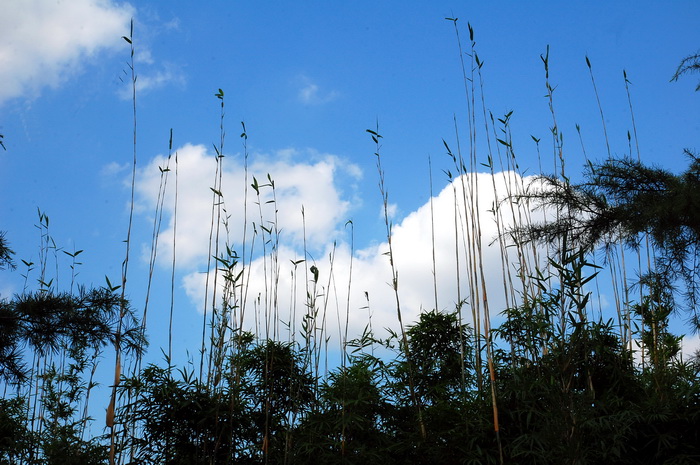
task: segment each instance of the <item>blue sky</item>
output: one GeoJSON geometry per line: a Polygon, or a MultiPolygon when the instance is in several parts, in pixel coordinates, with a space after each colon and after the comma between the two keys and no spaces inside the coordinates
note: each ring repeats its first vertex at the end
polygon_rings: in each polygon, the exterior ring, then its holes
{"type": "MultiPolygon", "coordinates": [[[[386,237],[373,144],[365,130],[377,126],[383,136],[381,154],[393,223],[401,293],[409,321],[433,302],[430,253],[428,156],[432,159],[438,246],[446,245],[439,264],[441,307],[448,310],[455,299],[449,237],[438,236],[451,228],[450,188],[443,170],[451,168],[442,140],[456,148],[455,120],[462,144],[467,145],[468,111],[454,25],[445,17],[456,17],[464,50],[469,48],[468,22],[473,27],[481,68],[485,106],[497,119],[511,111],[512,142],[523,175],[536,174],[540,163],[532,136],[539,138],[544,171],[552,172],[551,125],[541,56],[548,47],[557,123],[563,135],[567,174],[577,177],[585,160],[576,127],[580,127],[587,156],[595,161],[608,158],[601,119],[585,58],[591,61],[613,156],[630,154],[627,133],[633,129],[622,72],[629,76],[641,160],[677,171],[685,167],[684,147],[694,148],[699,132],[697,81],[692,76],[670,84],[669,80],[682,58],[698,50],[697,32],[700,4],[694,1],[658,2],[275,2],[264,7],[254,2],[150,2],[118,3],[107,0],[33,1],[9,0],[0,19],[0,129],[7,151],[0,151],[0,226],[18,256],[18,271],[0,273],[0,296],[22,292],[25,269],[19,260],[38,262],[38,208],[50,217],[50,234],[63,251],[81,250],[78,283],[103,285],[105,275],[118,282],[128,222],[133,120],[126,36],[133,17],[137,95],[137,181],[128,294],[139,313],[144,306],[153,217],[171,129],[179,163],[175,335],[181,349],[197,350],[202,295],[215,167],[213,145],[220,142],[220,107],[215,92],[225,90],[224,190],[234,248],[242,242],[243,149],[240,122],[246,123],[250,173],[262,182],[269,172],[278,190],[280,238],[280,295],[291,293],[289,260],[303,258],[304,227],[308,249],[326,280],[335,241],[335,288],[347,287],[351,244],[355,248],[350,305],[351,329],[359,332],[367,321],[363,292],[369,292],[376,327],[396,325],[385,250],[386,237]],[[353,220],[354,238],[350,236],[346,221],[353,220]]],[[[149,309],[149,331],[156,356],[163,345],[169,296],[173,209],[170,177],[149,309]]],[[[495,308],[504,298],[498,296],[499,258],[486,254],[495,308]]],[[[58,272],[57,288],[66,289],[70,282],[69,258],[59,251],[58,272]]],[[[327,304],[334,310],[345,307],[347,296],[340,292],[327,304]]],[[[486,162],[486,136],[478,136],[477,158],[486,162]]],[[[484,225],[484,238],[495,235],[494,225],[484,225]]],[[[484,186],[491,180],[484,168],[484,186]]]]}

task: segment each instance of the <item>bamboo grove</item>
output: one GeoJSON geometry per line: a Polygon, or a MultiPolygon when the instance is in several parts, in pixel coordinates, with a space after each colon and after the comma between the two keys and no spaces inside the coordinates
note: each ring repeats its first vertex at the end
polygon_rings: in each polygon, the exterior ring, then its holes
{"type": "MultiPolygon", "coordinates": [[[[454,228],[457,296],[439,296],[435,252],[425,279],[434,281],[434,307],[421,313],[417,321],[405,321],[398,265],[392,247],[393,229],[382,161],[384,140],[379,123],[367,130],[368,152],[376,161],[391,275],[387,278],[395,298],[396,332],[373,327],[367,296],[368,321],[362,334],[348,334],[349,297],[336,329],[326,321],[333,270],[321,270],[307,255],[292,264],[294,289],[281,288],[276,185],[271,175],[262,181],[248,172],[248,134],[244,123],[239,141],[245,162],[245,206],[250,198],[258,210],[244,209],[244,218],[231,218],[226,209],[222,179],[226,143],[225,96],[221,88],[214,94],[220,109],[220,139],[215,146],[217,167],[212,179],[210,237],[199,349],[185,365],[172,364],[177,215],[174,228],[169,321],[157,323],[169,329],[169,340],[160,363],[142,363],[147,347],[149,297],[167,189],[172,189],[177,213],[178,159],[170,138],[167,166],[162,166],[157,209],[154,215],[148,290],[144,303],[126,300],[132,219],[130,215],[120,282],[87,289],[76,281],[82,250],[65,251],[52,240],[48,215],[39,210],[40,253],[37,263],[16,259],[4,235],[0,236],[0,270],[25,274],[24,292],[0,303],[0,464],[295,464],[302,463],[425,464],[698,463],[700,459],[700,397],[698,356],[684,361],[680,349],[681,337],[669,331],[670,320],[687,310],[694,327],[698,232],[698,160],[689,151],[690,167],[685,175],[664,177],[640,163],[635,127],[626,158],[588,166],[590,177],[582,184],[573,184],[565,170],[566,145],[557,121],[555,90],[549,67],[549,51],[542,55],[551,140],[532,139],[538,156],[551,172],[528,183],[507,173],[522,173],[511,138],[511,113],[496,118],[489,110],[472,26],[465,51],[456,19],[448,18],[456,33],[468,121],[454,127],[454,138],[443,140],[445,173],[453,191],[454,222],[435,226],[454,228]],[[616,190],[617,197],[595,190],[602,180],[627,180],[633,171],[662,193],[672,192],[671,205],[684,198],[687,216],[648,210],[651,220],[626,209],[622,222],[592,222],[639,200],[632,188],[616,190]],[[501,264],[500,289],[487,288],[481,226],[495,221],[501,264]],[[479,208],[479,192],[488,189],[474,173],[485,169],[494,181],[501,175],[508,191],[488,212],[479,208]],[[252,258],[263,257],[264,293],[249,295],[252,258]],[[604,314],[596,301],[601,280],[614,291],[613,314],[604,314]],[[234,223],[244,228],[244,243],[234,244],[226,239],[234,223]],[[68,259],[71,281],[58,283],[56,269],[68,259]],[[107,392],[108,405],[94,405],[97,391],[107,392]],[[338,347],[339,363],[328,367],[328,353],[338,347]],[[107,371],[114,381],[98,380],[98,370],[107,371]],[[495,293],[506,305],[494,309],[495,293]],[[532,215],[542,209],[548,221],[532,215]]],[[[134,120],[133,174],[137,167],[136,80],[133,26],[129,38],[134,120]]],[[[351,260],[346,292],[363,292],[353,288],[351,260]]],[[[594,90],[592,63],[586,58],[594,90]]]]}

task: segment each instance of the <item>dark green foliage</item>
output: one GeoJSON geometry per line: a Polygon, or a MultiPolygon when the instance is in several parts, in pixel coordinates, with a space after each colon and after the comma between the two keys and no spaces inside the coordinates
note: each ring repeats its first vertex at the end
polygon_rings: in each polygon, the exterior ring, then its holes
{"type": "Polygon", "coordinates": [[[140,352],[144,350],[145,340],[140,327],[132,311],[120,296],[109,290],[103,288],[86,290],[81,288],[77,295],[41,291],[20,295],[9,301],[0,301],[0,377],[9,380],[22,380],[27,374],[22,362],[22,351],[27,346],[39,355],[53,354],[65,347],[76,347],[96,349],[106,345],[119,343],[126,352],[140,352]]]}
{"type": "Polygon", "coordinates": [[[48,414],[52,417],[50,421],[46,422],[46,428],[40,432],[33,431],[28,428],[26,416],[27,412],[26,402],[20,398],[0,399],[0,465],[25,463],[34,464],[100,465],[107,463],[106,449],[100,442],[99,438],[83,440],[80,431],[80,425],[76,422],[69,421],[70,414],[66,414],[59,418],[55,409],[57,403],[49,401],[47,408],[48,414]]]}
{"type": "MultiPolygon", "coordinates": [[[[671,80],[672,81],[676,81],[682,76],[686,74],[696,73],[700,72],[700,53],[696,53],[685,58],[681,61],[678,67],[671,80]]],[[[700,83],[696,86],[696,91],[700,91],[700,83]]]]}
{"type": "MultiPolygon", "coordinates": [[[[395,359],[385,360],[363,353],[317,382],[304,367],[303,348],[275,341],[254,341],[252,335],[241,333],[235,354],[227,358],[217,382],[202,382],[190,370],[150,365],[122,381],[118,391],[123,404],[117,414],[121,454],[138,464],[270,464],[303,463],[316,464],[497,463],[499,449],[493,431],[491,399],[476,387],[472,353],[473,347],[470,327],[459,325],[456,315],[432,311],[422,314],[420,320],[406,331],[426,430],[424,438],[418,428],[416,413],[406,387],[407,365],[400,349],[395,359]]],[[[699,364],[680,363],[661,341],[657,349],[648,348],[645,361],[657,354],[662,362],[648,364],[646,370],[635,365],[611,322],[589,321],[585,294],[576,283],[585,282],[587,265],[579,253],[566,260],[562,289],[554,289],[526,306],[506,311],[507,321],[495,332],[504,347],[495,349],[494,357],[504,461],[522,464],[598,463],[623,464],[692,463],[700,453],[700,411],[699,364]],[[566,304],[561,312],[562,295],[566,304]]],[[[46,427],[41,434],[28,431],[23,400],[2,400],[0,415],[5,463],[104,463],[106,450],[100,439],[80,440],[81,423],[74,419],[76,401],[84,388],[76,375],[84,369],[85,356],[75,352],[68,370],[49,369],[45,374],[46,427]]],[[[656,324],[657,334],[668,334],[664,313],[651,305],[664,299],[652,292],[637,306],[655,317],[646,320],[641,336],[656,324]]],[[[396,348],[396,338],[383,342],[396,348]]]]}
{"type": "Polygon", "coordinates": [[[126,378],[120,386],[120,395],[128,400],[121,413],[124,430],[131,424],[137,424],[139,434],[129,439],[137,463],[195,464],[228,463],[235,459],[235,463],[283,463],[285,457],[289,455],[295,427],[302,416],[309,411],[313,398],[313,378],[303,369],[299,352],[294,351],[291,345],[274,341],[252,344],[252,335],[245,334],[239,339],[241,346],[238,354],[230,359],[221,371],[228,374],[214,387],[200,381],[190,372],[179,370],[179,376],[174,376],[172,367],[162,368],[151,364],[134,377],[126,378]]]}
{"type": "Polygon", "coordinates": [[[536,363],[513,368],[505,365],[500,375],[500,407],[505,443],[510,455],[520,463],[619,463],[628,444],[625,439],[637,414],[635,407],[643,391],[636,380],[630,354],[622,348],[610,325],[596,324],[579,325],[560,343],[552,345],[536,363]]]}
{"type": "Polygon", "coordinates": [[[526,229],[514,231],[517,238],[539,240],[553,243],[566,235],[570,245],[590,250],[596,246],[622,240],[631,245],[639,245],[640,234],[648,233],[660,249],[668,249],[668,258],[680,266],[692,249],[687,249],[696,245],[700,234],[700,160],[688,152],[691,162],[687,171],[678,176],[659,168],[648,167],[637,161],[629,159],[613,159],[597,165],[590,164],[584,174],[586,181],[580,184],[572,184],[565,180],[551,176],[543,176],[538,178],[544,187],[523,196],[536,202],[538,206],[559,208],[562,218],[556,221],[534,225],[526,229]]]}
{"type": "Polygon", "coordinates": [[[253,424],[249,416],[243,414],[238,396],[232,391],[214,392],[187,372],[181,371],[179,379],[174,377],[172,367],[163,368],[152,365],[144,369],[138,377],[125,379],[120,388],[122,395],[131,400],[125,405],[122,418],[125,429],[131,424],[138,425],[139,434],[129,438],[135,463],[174,464],[226,463],[226,458],[236,452],[241,459],[253,456],[254,436],[253,424]]]}
{"type": "MultiPolygon", "coordinates": [[[[96,385],[93,379],[98,360],[105,347],[119,345],[126,354],[142,354],[146,344],[142,329],[127,301],[115,294],[113,289],[91,289],[79,288],[77,292],[59,292],[40,279],[40,290],[19,295],[0,301],[0,378],[6,397],[0,401],[0,464],[77,464],[81,465],[106,464],[108,460],[108,451],[103,438],[89,433],[93,420],[87,415],[90,392],[96,385]]],[[[13,268],[12,253],[4,242],[0,242],[0,263],[13,268]]],[[[43,228],[48,226],[48,217],[40,213],[43,228]]],[[[74,259],[82,250],[68,254],[74,259]]],[[[71,269],[77,264],[74,260],[71,269]]]]}
{"type": "Polygon", "coordinates": [[[422,313],[418,322],[407,329],[408,351],[411,359],[409,365],[400,352],[396,360],[388,365],[389,377],[386,388],[392,397],[392,414],[384,420],[394,439],[393,456],[400,458],[399,463],[452,463],[460,456],[467,429],[466,419],[468,399],[474,392],[474,374],[471,351],[473,346],[469,326],[460,324],[457,314],[433,311],[422,313]],[[426,433],[424,437],[418,428],[418,420],[407,389],[409,368],[413,369],[416,397],[421,406],[426,433]]]}
{"type": "Polygon", "coordinates": [[[631,309],[639,318],[641,322],[640,338],[645,352],[657,376],[661,375],[681,349],[681,338],[673,335],[668,331],[669,318],[675,310],[675,304],[670,286],[666,277],[657,273],[649,273],[639,281],[649,290],[639,303],[633,305],[631,309]]]}
{"type": "Polygon", "coordinates": [[[14,269],[15,265],[12,257],[14,254],[14,250],[10,249],[5,236],[6,233],[4,231],[0,231],[0,270],[7,269],[14,269]]]}
{"type": "Polygon", "coordinates": [[[640,420],[633,426],[633,443],[638,445],[635,455],[636,463],[676,463],[691,464],[700,462],[700,388],[698,367],[687,363],[674,362],[665,373],[663,387],[659,388],[658,378],[652,374],[646,377],[647,382],[646,395],[638,407],[640,420]]]}
{"type": "Polygon", "coordinates": [[[253,445],[261,450],[266,461],[274,463],[283,463],[291,445],[294,427],[301,418],[311,410],[315,400],[314,389],[315,381],[308,370],[302,362],[302,354],[290,343],[268,340],[256,345],[246,347],[232,360],[234,372],[240,373],[241,378],[240,391],[246,404],[255,428],[256,434],[253,445]]]}
{"type": "MultiPolygon", "coordinates": [[[[458,399],[464,395],[464,388],[471,388],[471,359],[472,341],[469,327],[459,322],[457,314],[432,311],[421,314],[418,322],[407,330],[409,351],[416,378],[416,391],[422,405],[431,406],[448,399],[458,399]]],[[[405,367],[401,366],[396,374],[399,379],[404,375],[405,367]]]]}
{"type": "Polygon", "coordinates": [[[96,439],[92,439],[84,442],[80,437],[79,431],[72,425],[57,425],[46,430],[42,435],[41,447],[43,454],[43,459],[32,463],[53,464],[78,465],[103,465],[107,463],[107,450],[101,442],[96,439]]]}
{"type": "Polygon", "coordinates": [[[571,247],[591,251],[600,246],[611,246],[621,241],[633,248],[638,248],[644,238],[648,237],[657,254],[657,273],[681,279],[686,283],[686,295],[692,307],[698,302],[700,270],[695,264],[700,248],[700,159],[689,151],[685,151],[691,162],[685,173],[676,175],[659,168],[649,167],[633,159],[612,159],[600,164],[590,164],[584,174],[585,181],[579,185],[554,176],[541,176],[537,178],[541,188],[531,190],[517,199],[533,201],[536,207],[558,211],[557,219],[516,229],[510,232],[517,241],[539,241],[566,248],[571,247]]]}
{"type": "Polygon", "coordinates": [[[320,407],[311,412],[300,425],[296,437],[296,446],[293,452],[294,463],[344,463],[351,464],[392,463],[389,451],[392,439],[383,425],[391,410],[391,405],[380,387],[378,366],[366,359],[355,359],[352,364],[332,372],[320,388],[320,407]]]}
{"type": "Polygon", "coordinates": [[[17,463],[26,460],[28,455],[32,448],[33,439],[32,434],[27,428],[25,415],[26,409],[23,399],[19,398],[12,399],[0,399],[0,465],[17,463]]]}
{"type": "MultiPolygon", "coordinates": [[[[677,361],[665,345],[669,339],[677,343],[677,339],[666,332],[667,313],[651,310],[651,302],[668,302],[651,286],[642,306],[657,317],[655,334],[667,336],[648,343],[658,344],[657,349],[647,348],[647,362],[655,352],[668,355],[660,365],[647,369],[634,364],[632,354],[622,342],[612,322],[590,321],[587,310],[588,298],[581,285],[591,278],[585,274],[589,267],[581,253],[565,255],[562,265],[554,264],[560,278],[560,288],[548,289],[544,284],[548,279],[538,275],[534,282],[540,283],[541,295],[521,307],[505,311],[507,321],[495,332],[510,344],[510,350],[497,350],[499,370],[498,379],[499,409],[506,454],[516,463],[659,463],[699,452],[697,446],[688,446],[683,438],[694,435],[700,421],[697,399],[688,389],[699,373],[677,361]],[[684,426],[664,424],[668,442],[658,442],[660,419],[682,420],[684,426]],[[672,415],[667,402],[661,409],[662,396],[673,395],[678,410],[672,415]],[[673,394],[676,383],[686,388],[673,394]]],[[[634,338],[646,338],[647,328],[634,338]]],[[[633,304],[633,308],[642,308],[641,304],[633,304]]]]}

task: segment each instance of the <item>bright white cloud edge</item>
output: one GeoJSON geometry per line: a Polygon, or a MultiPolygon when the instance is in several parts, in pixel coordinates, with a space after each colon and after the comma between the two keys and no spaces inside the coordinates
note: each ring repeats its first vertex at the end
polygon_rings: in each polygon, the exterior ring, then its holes
{"type": "Polygon", "coordinates": [[[0,83],[0,104],[17,97],[33,98],[45,87],[57,87],[81,70],[83,62],[103,50],[112,50],[123,46],[122,35],[128,35],[129,24],[135,10],[129,4],[118,4],[103,0],[72,0],[68,2],[57,2],[53,0],[11,0],[3,4],[3,13],[0,17],[0,83]]]}

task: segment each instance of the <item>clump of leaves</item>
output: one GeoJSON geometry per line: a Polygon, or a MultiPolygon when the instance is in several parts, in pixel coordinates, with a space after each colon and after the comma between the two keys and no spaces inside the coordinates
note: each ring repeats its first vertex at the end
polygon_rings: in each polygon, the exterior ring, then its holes
{"type": "Polygon", "coordinates": [[[563,243],[571,247],[591,251],[600,246],[611,247],[620,242],[638,250],[644,237],[648,237],[657,254],[657,272],[684,280],[686,287],[686,296],[692,308],[696,306],[699,296],[700,269],[694,265],[700,250],[700,158],[686,150],[690,163],[686,171],[677,175],[660,168],[650,167],[638,161],[627,158],[611,159],[599,164],[589,163],[584,174],[584,182],[576,184],[555,176],[539,176],[528,192],[517,196],[515,200],[528,200],[537,208],[555,210],[559,213],[555,219],[514,228],[510,232],[517,242],[536,241],[560,247],[563,243]]]}
{"type": "Polygon", "coordinates": [[[133,312],[126,301],[111,290],[103,288],[90,289],[80,288],[77,295],[43,291],[26,293],[11,300],[0,302],[0,376],[6,380],[23,380],[26,376],[26,370],[22,361],[22,349],[27,344],[36,354],[43,355],[57,353],[61,348],[74,346],[85,347],[98,347],[116,343],[117,339],[127,352],[140,353],[145,349],[146,344],[144,335],[133,312]],[[121,317],[121,332],[119,329],[121,317]]]}

